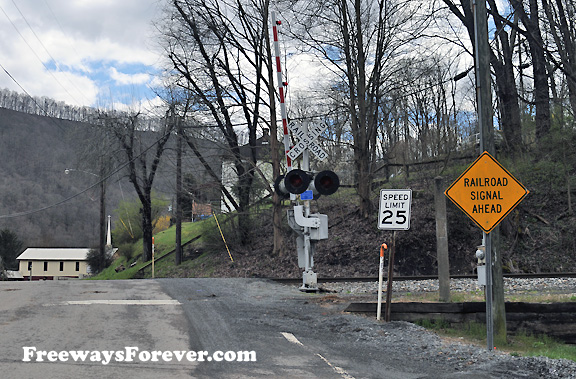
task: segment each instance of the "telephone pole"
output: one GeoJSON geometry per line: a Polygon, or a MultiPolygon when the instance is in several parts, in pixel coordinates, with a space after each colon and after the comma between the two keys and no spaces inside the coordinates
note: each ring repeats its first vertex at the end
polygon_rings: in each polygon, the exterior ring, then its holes
{"type": "MultiPolygon", "coordinates": [[[[495,150],[493,124],[492,95],[491,91],[490,48],[488,40],[488,32],[486,0],[472,0],[474,16],[475,36],[475,57],[476,89],[478,112],[478,120],[480,135],[480,154],[485,151],[495,157],[495,150]]],[[[486,251],[486,310],[487,344],[488,350],[494,350],[494,326],[496,326],[496,334],[499,342],[506,342],[506,321],[503,280],[501,262],[499,251],[499,230],[497,226],[491,233],[483,233],[483,241],[486,251]]]]}
{"type": "Polygon", "coordinates": [[[175,111],[175,107],[172,110],[171,122],[176,124],[177,135],[176,148],[177,152],[176,191],[176,233],[175,240],[176,238],[175,255],[175,264],[179,266],[182,262],[182,236],[181,238],[182,230],[182,137],[182,129],[180,120],[175,111]]]}

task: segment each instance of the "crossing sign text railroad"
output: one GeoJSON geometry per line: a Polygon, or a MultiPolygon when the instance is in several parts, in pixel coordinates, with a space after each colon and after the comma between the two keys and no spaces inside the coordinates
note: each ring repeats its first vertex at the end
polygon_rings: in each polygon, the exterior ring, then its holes
{"type": "Polygon", "coordinates": [[[295,160],[307,149],[313,153],[316,157],[322,161],[326,159],[328,155],[318,144],[316,140],[323,132],[327,128],[327,124],[315,124],[311,123],[307,124],[307,128],[302,127],[302,125],[295,122],[291,122],[288,127],[299,141],[287,154],[291,160],[295,160]]]}
{"type": "Polygon", "coordinates": [[[484,152],[474,162],[445,192],[446,196],[451,200],[475,222],[485,233],[490,233],[509,212],[528,194],[528,190],[488,153],[484,152]]]}

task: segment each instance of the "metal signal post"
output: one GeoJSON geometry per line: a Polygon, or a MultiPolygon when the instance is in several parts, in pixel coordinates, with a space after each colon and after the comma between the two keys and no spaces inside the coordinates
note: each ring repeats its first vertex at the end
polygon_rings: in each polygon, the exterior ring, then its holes
{"type": "MultiPolygon", "coordinates": [[[[315,173],[310,170],[310,156],[308,146],[311,141],[302,137],[307,142],[293,158],[297,158],[303,154],[302,169],[293,169],[284,176],[279,176],[275,181],[274,186],[277,193],[283,197],[298,196],[300,201],[288,213],[288,224],[297,233],[298,265],[304,270],[301,291],[317,291],[317,276],[313,269],[314,263],[313,259],[316,242],[328,238],[328,219],[326,215],[317,213],[311,214],[310,201],[322,195],[330,195],[336,192],[339,187],[339,178],[334,172],[327,170],[315,173]]],[[[309,135],[308,124],[299,125],[291,124],[291,130],[297,135],[309,135]]]]}
{"type": "Polygon", "coordinates": [[[313,258],[316,242],[328,238],[328,220],[326,215],[320,214],[311,214],[310,201],[321,195],[330,195],[336,192],[339,186],[339,177],[333,172],[328,170],[316,173],[310,171],[310,150],[318,159],[323,160],[327,158],[327,153],[317,144],[317,139],[327,127],[325,124],[292,123],[288,124],[284,90],[287,83],[283,82],[278,34],[278,27],[282,23],[277,20],[275,12],[272,12],[273,31],[278,85],[284,137],[284,144],[287,168],[286,176],[282,175],[275,179],[274,186],[276,193],[295,202],[294,208],[288,211],[288,224],[297,234],[298,265],[303,269],[303,284],[300,290],[305,291],[317,291],[317,276],[313,269],[313,258]],[[302,155],[302,164],[301,169],[293,169],[292,163],[302,155]],[[299,141],[293,148],[290,142],[289,130],[299,141]]]}

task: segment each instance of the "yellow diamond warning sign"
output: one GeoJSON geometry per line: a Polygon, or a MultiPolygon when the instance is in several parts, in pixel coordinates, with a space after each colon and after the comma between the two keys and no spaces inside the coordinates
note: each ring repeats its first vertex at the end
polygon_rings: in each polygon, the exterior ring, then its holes
{"type": "Polygon", "coordinates": [[[530,192],[487,152],[483,152],[468,168],[444,193],[451,200],[475,222],[485,233],[490,233],[526,195],[530,192]]]}

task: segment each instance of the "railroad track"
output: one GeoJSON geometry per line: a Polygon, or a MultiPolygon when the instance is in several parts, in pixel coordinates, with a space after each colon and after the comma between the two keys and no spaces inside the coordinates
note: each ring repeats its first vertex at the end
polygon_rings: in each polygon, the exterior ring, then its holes
{"type": "MultiPolygon", "coordinates": [[[[526,273],[504,274],[504,278],[531,278],[535,279],[548,278],[572,278],[576,277],[576,272],[567,272],[563,273],[526,273]]],[[[337,282],[373,282],[378,281],[378,277],[347,277],[325,278],[318,278],[318,283],[337,282]]],[[[394,276],[393,281],[405,281],[412,280],[410,281],[425,280],[438,280],[438,275],[425,275],[423,276],[394,276]]],[[[297,284],[302,282],[302,278],[268,278],[276,282],[286,284],[297,284]]],[[[477,275],[468,274],[466,275],[451,275],[450,279],[473,279],[477,278],[477,275]]]]}

